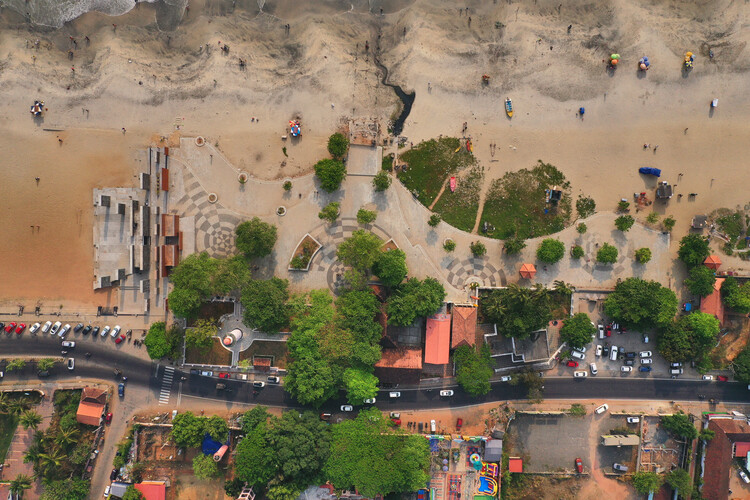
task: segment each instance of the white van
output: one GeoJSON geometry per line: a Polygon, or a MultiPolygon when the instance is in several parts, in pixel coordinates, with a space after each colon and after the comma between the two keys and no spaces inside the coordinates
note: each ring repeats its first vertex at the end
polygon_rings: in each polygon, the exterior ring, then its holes
{"type": "Polygon", "coordinates": [[[435,420],[431,420],[430,423],[430,428],[432,433],[435,433],[436,431],[436,422],[435,420]]]}
{"type": "Polygon", "coordinates": [[[613,361],[617,360],[618,350],[617,346],[612,346],[611,349],[610,355],[610,359],[613,361]]]}

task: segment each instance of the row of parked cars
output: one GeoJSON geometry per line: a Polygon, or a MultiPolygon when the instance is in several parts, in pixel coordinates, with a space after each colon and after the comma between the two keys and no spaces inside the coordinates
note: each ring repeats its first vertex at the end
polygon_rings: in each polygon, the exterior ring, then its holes
{"type": "MultiPolygon", "coordinates": [[[[37,322],[29,327],[29,332],[35,334],[38,330],[45,334],[56,335],[63,339],[71,330],[74,332],[80,332],[84,335],[92,334],[104,337],[108,334],[113,338],[118,345],[126,339],[126,334],[121,332],[121,327],[116,324],[113,328],[107,325],[100,329],[100,327],[91,325],[84,326],[82,322],[73,327],[69,324],[64,325],[59,321],[56,322],[48,321],[43,325],[37,322]]],[[[0,321],[0,328],[4,328],[6,333],[14,332],[20,335],[26,328],[26,324],[12,322],[6,325],[0,321]]]]}

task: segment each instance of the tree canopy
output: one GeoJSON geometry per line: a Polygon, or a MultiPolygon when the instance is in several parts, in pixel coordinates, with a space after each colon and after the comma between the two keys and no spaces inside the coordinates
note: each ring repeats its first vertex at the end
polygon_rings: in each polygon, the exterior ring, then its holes
{"type": "Polygon", "coordinates": [[[397,286],[388,301],[388,324],[407,326],[412,324],[417,317],[431,315],[438,311],[442,304],[446,294],[443,285],[433,278],[427,278],[423,281],[413,278],[397,286]]]}
{"type": "Polygon", "coordinates": [[[713,315],[697,311],[686,316],[682,316],[679,320],[671,324],[658,336],[657,345],[660,353],[668,362],[681,362],[693,360],[700,360],[714,347],[719,331],[719,321],[713,315]]]}
{"type": "Polygon", "coordinates": [[[619,253],[616,247],[608,243],[604,243],[598,250],[596,256],[596,261],[602,263],[613,264],[617,262],[618,257],[619,253]]]}
{"type": "Polygon", "coordinates": [[[646,247],[636,249],[635,254],[635,260],[641,264],[644,264],[650,261],[652,256],[652,253],[650,249],[646,247]]]}
{"type": "Polygon", "coordinates": [[[573,348],[580,348],[591,342],[596,333],[596,328],[591,322],[589,316],[585,313],[578,313],[564,320],[563,325],[560,330],[560,338],[573,348]]]}
{"type": "Polygon", "coordinates": [[[270,417],[266,407],[259,405],[244,413],[241,418],[242,432],[247,435],[251,433],[257,427],[261,424],[267,422],[270,417]]]}
{"type": "Polygon", "coordinates": [[[475,241],[477,242],[472,242],[470,245],[470,251],[472,252],[473,256],[478,257],[485,255],[487,251],[486,246],[481,242],[479,241],[475,241]]]}
{"type": "Polygon", "coordinates": [[[265,487],[276,472],[276,467],[272,459],[274,451],[271,448],[266,439],[266,423],[260,423],[239,442],[236,448],[235,465],[235,473],[238,478],[257,489],[261,489],[265,487]]]}
{"type": "Polygon", "coordinates": [[[615,218],[615,225],[617,229],[623,232],[627,232],[634,224],[635,220],[632,216],[628,215],[623,215],[615,218]]]}
{"type": "Polygon", "coordinates": [[[702,265],[704,261],[710,254],[709,244],[706,238],[697,234],[688,234],[681,239],[678,254],[679,258],[690,268],[702,265]]]}
{"type": "Polygon", "coordinates": [[[315,174],[320,181],[321,187],[325,191],[330,192],[337,191],[346,175],[346,166],[340,161],[332,159],[322,159],[314,167],[315,174]]]}
{"type": "Polygon", "coordinates": [[[251,280],[242,291],[241,300],[244,309],[243,316],[243,322],[248,326],[270,334],[276,333],[288,325],[289,319],[286,304],[289,297],[288,288],[288,281],[275,277],[268,280],[251,280]]]}
{"type": "Polygon", "coordinates": [[[171,433],[172,437],[177,445],[183,447],[197,447],[201,445],[205,431],[204,419],[195,416],[192,412],[188,411],[179,414],[175,416],[171,433]]]}
{"type": "Polygon", "coordinates": [[[587,197],[580,195],[576,202],[576,209],[578,213],[580,218],[586,218],[594,214],[596,206],[595,202],[593,198],[587,197]]]}
{"type": "Polygon", "coordinates": [[[356,218],[359,224],[367,225],[373,223],[377,218],[377,212],[360,208],[357,213],[356,218]]]}
{"type": "Polygon", "coordinates": [[[388,173],[382,170],[374,176],[373,181],[373,185],[376,191],[380,192],[385,190],[389,188],[391,184],[392,179],[388,173]]]}
{"type": "Polygon", "coordinates": [[[148,354],[151,359],[160,359],[168,355],[170,351],[170,345],[167,339],[166,332],[166,324],[163,322],[155,322],[150,327],[144,341],[148,354]]]}
{"type": "Polygon", "coordinates": [[[194,457],[192,464],[194,475],[199,479],[210,479],[219,475],[219,471],[217,463],[213,460],[213,456],[208,456],[200,453],[194,457]]]}
{"type": "Polygon", "coordinates": [[[494,362],[491,357],[491,352],[487,344],[483,344],[478,353],[474,347],[463,345],[457,348],[454,352],[453,358],[456,365],[456,377],[457,383],[461,386],[464,391],[473,396],[482,396],[487,394],[491,391],[490,381],[493,371],[494,362]]]}
{"type": "Polygon", "coordinates": [[[229,433],[229,429],[226,420],[216,415],[208,417],[203,417],[202,422],[203,420],[204,431],[210,435],[212,439],[221,442],[226,441],[229,433]]]}
{"type": "Polygon", "coordinates": [[[536,253],[538,260],[549,264],[553,264],[561,260],[565,252],[565,245],[560,241],[553,238],[546,238],[538,246],[536,253]]]}
{"type": "Polygon", "coordinates": [[[511,255],[516,255],[520,253],[527,245],[525,241],[522,238],[515,236],[505,240],[503,247],[506,254],[511,255]]]}
{"type": "Polygon", "coordinates": [[[677,468],[665,475],[665,481],[674,489],[680,492],[679,497],[686,498],[691,494],[693,489],[691,476],[687,471],[681,468],[677,468]]]}
{"type": "Polygon", "coordinates": [[[552,311],[549,290],[541,285],[533,288],[524,288],[511,282],[506,289],[491,290],[480,302],[480,310],[485,318],[496,325],[498,333],[506,337],[525,338],[529,337],[532,332],[544,328],[552,318],[552,311]]]}
{"type": "Polygon", "coordinates": [[[343,134],[338,132],[333,134],[329,137],[327,147],[329,152],[334,159],[342,159],[346,155],[349,145],[349,141],[347,137],[343,134]]]}
{"type": "Polygon", "coordinates": [[[258,217],[254,217],[253,219],[243,222],[237,226],[235,230],[236,236],[236,247],[249,258],[256,258],[263,257],[271,253],[277,239],[277,230],[276,226],[261,221],[258,217]]]}
{"type": "Polygon", "coordinates": [[[655,281],[647,281],[640,278],[627,278],[616,285],[614,292],[607,297],[604,303],[604,310],[606,315],[618,322],[636,329],[645,330],[656,327],[664,327],[669,325],[677,312],[678,301],[674,292],[655,281]]]}
{"type": "Polygon", "coordinates": [[[326,220],[332,224],[338,218],[339,214],[340,202],[330,202],[320,211],[318,215],[321,220],[326,220]]]}
{"type": "Polygon", "coordinates": [[[692,293],[701,297],[706,297],[712,294],[714,290],[714,286],[716,279],[714,271],[705,266],[701,265],[702,266],[695,266],[689,270],[689,278],[685,280],[685,285],[689,290],[692,293]]]}
{"type": "Polygon", "coordinates": [[[692,423],[687,415],[681,411],[672,415],[662,416],[661,419],[661,425],[675,435],[684,439],[691,440],[697,438],[698,434],[694,424],[692,423]]]}
{"type": "Polygon", "coordinates": [[[750,384],[750,346],[746,346],[733,361],[732,366],[734,373],[736,379],[744,384],[750,384]]]}
{"type": "Polygon", "coordinates": [[[373,374],[361,369],[353,368],[349,368],[345,370],[343,379],[347,392],[347,401],[352,404],[358,405],[363,404],[366,399],[375,398],[378,391],[378,379],[373,374]]]}
{"type": "Polygon", "coordinates": [[[750,281],[740,286],[735,278],[730,276],[726,278],[721,287],[721,296],[725,305],[737,313],[745,314],[750,313],[750,281]]]}
{"type": "Polygon", "coordinates": [[[430,451],[427,441],[422,437],[391,429],[379,410],[373,408],[361,411],[356,419],[342,422],[333,426],[331,448],[325,467],[327,479],[338,489],[355,489],[367,497],[414,491],[424,486],[429,478],[430,451]]]}
{"type": "Polygon", "coordinates": [[[372,233],[363,229],[359,229],[353,232],[352,236],[344,240],[339,246],[337,250],[337,257],[342,263],[355,269],[361,272],[369,272],[380,256],[381,252],[382,241],[379,237],[372,233]]]}
{"type": "Polygon", "coordinates": [[[129,485],[126,490],[121,500],[145,500],[145,498],[140,491],[136,489],[133,485],[129,485]]]}
{"type": "Polygon", "coordinates": [[[206,353],[214,343],[214,337],[218,332],[218,327],[213,320],[200,319],[196,321],[194,326],[186,329],[185,334],[186,346],[197,348],[206,353]]]}
{"type": "Polygon", "coordinates": [[[407,255],[400,249],[394,249],[381,252],[373,266],[373,273],[387,286],[395,286],[402,282],[406,276],[408,271],[405,260],[407,255]]]}
{"type": "Polygon", "coordinates": [[[659,474],[652,472],[638,471],[632,477],[633,485],[637,492],[643,495],[647,495],[651,492],[657,492],[661,487],[663,480],[659,474]]]}

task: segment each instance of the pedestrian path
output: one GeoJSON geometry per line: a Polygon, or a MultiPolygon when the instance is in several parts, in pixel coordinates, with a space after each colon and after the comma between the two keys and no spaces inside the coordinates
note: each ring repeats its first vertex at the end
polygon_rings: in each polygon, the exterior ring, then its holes
{"type": "Polygon", "coordinates": [[[174,375],[174,368],[170,366],[166,366],[164,371],[164,375],[162,379],[161,389],[159,397],[159,405],[168,405],[170,400],[172,383],[174,375]]]}

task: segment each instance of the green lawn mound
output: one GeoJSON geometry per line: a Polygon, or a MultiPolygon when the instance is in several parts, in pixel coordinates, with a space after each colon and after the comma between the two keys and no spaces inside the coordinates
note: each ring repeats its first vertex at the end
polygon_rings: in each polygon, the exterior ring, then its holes
{"type": "Polygon", "coordinates": [[[453,175],[469,166],[473,165],[476,161],[472,154],[468,153],[458,138],[440,138],[424,142],[401,154],[399,159],[409,165],[406,171],[398,171],[398,177],[408,190],[416,194],[420,202],[426,206],[430,206],[435,199],[447,177],[453,175]]]}
{"type": "Polygon", "coordinates": [[[480,224],[480,232],[486,222],[495,230],[487,231],[486,236],[502,239],[506,239],[516,235],[522,239],[526,239],[554,233],[563,230],[569,222],[571,210],[570,184],[557,168],[540,160],[534,168],[508,173],[493,182],[487,195],[480,224]],[[561,201],[556,204],[546,202],[546,190],[558,185],[563,192],[561,201]]]}
{"type": "Polygon", "coordinates": [[[451,192],[449,188],[445,190],[433,208],[434,212],[439,213],[445,222],[463,231],[471,232],[474,227],[479,206],[479,198],[484,176],[482,170],[477,166],[473,166],[458,178],[455,192],[451,192]]]}

